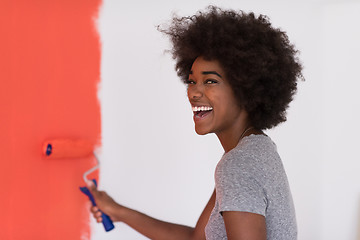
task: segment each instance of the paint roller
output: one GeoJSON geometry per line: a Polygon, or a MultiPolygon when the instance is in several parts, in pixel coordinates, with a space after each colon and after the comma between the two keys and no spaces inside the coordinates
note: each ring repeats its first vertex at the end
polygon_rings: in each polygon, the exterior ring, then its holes
{"type": "MultiPolygon", "coordinates": [[[[46,141],[43,146],[43,153],[46,158],[53,159],[77,158],[93,156],[96,160],[97,163],[96,166],[90,169],[83,174],[83,178],[85,182],[89,181],[87,177],[89,174],[93,172],[99,168],[99,160],[97,156],[93,150],[93,145],[91,142],[84,140],[57,139],[56,139],[50,141],[46,141]]],[[[114,227],[112,220],[106,214],[102,213],[102,222],[104,227],[106,231],[111,231],[114,227]]],[[[87,195],[93,206],[96,206],[96,203],[90,191],[87,187],[80,187],[81,192],[87,195]]],[[[92,180],[97,188],[97,183],[95,179],[92,180]]]]}

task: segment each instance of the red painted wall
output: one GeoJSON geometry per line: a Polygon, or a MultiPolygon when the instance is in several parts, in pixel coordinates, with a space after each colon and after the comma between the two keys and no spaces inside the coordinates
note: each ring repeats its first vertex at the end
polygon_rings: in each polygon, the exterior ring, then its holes
{"type": "Polygon", "coordinates": [[[101,132],[99,103],[97,97],[97,86],[100,76],[100,50],[99,37],[94,26],[94,19],[97,15],[102,0],[0,0],[0,9],[0,155],[1,162],[0,173],[1,184],[0,197],[0,239],[40,239],[82,239],[90,234],[88,204],[87,198],[77,188],[83,184],[82,173],[94,165],[93,158],[49,160],[41,156],[42,143],[49,138],[85,138],[95,143],[99,141],[101,132]]]}

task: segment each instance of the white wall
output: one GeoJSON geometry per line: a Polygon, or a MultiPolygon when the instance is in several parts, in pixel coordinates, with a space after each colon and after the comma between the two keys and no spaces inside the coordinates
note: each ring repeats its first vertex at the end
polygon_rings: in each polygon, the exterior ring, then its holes
{"type": "Polygon", "coordinates": [[[323,79],[322,110],[324,133],[323,139],[324,145],[322,168],[323,172],[323,192],[322,209],[323,239],[360,239],[360,171],[359,142],[358,137],[360,133],[358,126],[360,122],[360,86],[359,81],[360,59],[360,21],[358,17],[360,10],[360,2],[345,4],[332,4],[323,8],[322,30],[323,55],[323,79]]]}
{"type": "MultiPolygon", "coordinates": [[[[209,198],[214,186],[213,173],[217,162],[222,154],[222,149],[215,136],[197,136],[193,129],[192,114],[186,96],[186,90],[175,74],[174,63],[169,53],[164,53],[170,46],[167,38],[157,31],[155,26],[170,19],[174,10],[180,15],[190,15],[212,3],[222,7],[249,10],[268,15],[274,25],[287,31],[291,41],[300,49],[305,68],[304,73],[306,81],[299,84],[299,91],[288,112],[288,121],[268,133],[277,144],[289,178],[296,206],[300,240],[355,239],[359,222],[360,181],[356,181],[358,167],[355,149],[356,124],[358,119],[359,97],[356,93],[358,84],[355,80],[358,76],[355,71],[359,69],[359,60],[347,56],[358,56],[359,21],[356,17],[360,9],[359,5],[344,2],[340,5],[323,1],[243,1],[193,1],[188,0],[176,1],[157,0],[151,1],[134,1],[127,3],[115,0],[105,0],[99,18],[99,30],[102,42],[102,72],[99,96],[101,102],[103,147],[101,157],[100,188],[104,189],[120,203],[144,212],[160,219],[193,226],[209,198]],[[352,18],[352,29],[342,26],[352,18]],[[339,36],[338,32],[348,33],[344,39],[339,36]],[[348,147],[347,142],[354,142],[348,147]]],[[[116,223],[116,229],[106,234],[102,227],[92,222],[94,239],[146,239],[122,223],[116,223]]]]}

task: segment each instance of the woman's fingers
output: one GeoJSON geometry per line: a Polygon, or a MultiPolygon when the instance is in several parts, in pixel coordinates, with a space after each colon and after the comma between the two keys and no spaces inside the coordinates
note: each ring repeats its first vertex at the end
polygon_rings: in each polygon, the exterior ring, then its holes
{"type": "MultiPolygon", "coordinates": [[[[96,187],[93,183],[92,181],[88,181],[87,184],[87,186],[90,191],[95,199],[97,203],[101,203],[101,201],[104,197],[105,194],[106,196],[106,193],[101,191],[98,191],[96,187]]],[[[98,223],[102,222],[102,213],[98,207],[96,206],[92,206],[90,209],[91,212],[98,223]]]]}
{"type": "Polygon", "coordinates": [[[91,212],[97,220],[99,222],[101,222],[101,215],[100,208],[103,213],[107,215],[114,221],[116,218],[116,211],[119,207],[120,205],[115,202],[106,192],[102,191],[98,191],[96,187],[92,181],[88,181],[87,183],[87,187],[90,191],[94,198],[97,205],[98,206],[92,206],[90,209],[91,212]]]}
{"type": "Polygon", "coordinates": [[[90,209],[91,213],[92,211],[93,216],[96,220],[98,223],[102,222],[102,213],[96,206],[92,206],[90,209]]]}
{"type": "Polygon", "coordinates": [[[98,207],[96,206],[92,206],[90,209],[90,211],[93,213],[97,213],[95,212],[99,211],[98,207]]]}
{"type": "Polygon", "coordinates": [[[94,215],[96,218],[100,218],[102,215],[103,214],[99,211],[94,214],[94,215]]]}

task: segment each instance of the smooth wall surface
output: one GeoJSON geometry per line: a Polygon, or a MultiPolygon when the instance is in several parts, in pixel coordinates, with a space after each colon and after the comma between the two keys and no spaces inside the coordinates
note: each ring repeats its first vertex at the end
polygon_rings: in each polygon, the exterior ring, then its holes
{"type": "Polygon", "coordinates": [[[322,189],[323,193],[322,208],[322,232],[323,239],[360,239],[360,165],[359,142],[358,137],[360,133],[359,127],[360,117],[359,73],[360,65],[359,57],[360,53],[360,28],[356,27],[360,25],[360,20],[356,17],[360,9],[360,1],[346,4],[334,4],[326,6],[323,10],[322,28],[324,33],[322,37],[323,45],[322,49],[323,53],[322,70],[324,82],[322,100],[322,113],[325,132],[323,138],[324,148],[322,162],[323,170],[322,189]]]}
{"type": "Polygon", "coordinates": [[[45,0],[24,1],[20,0],[0,0],[0,70],[1,76],[0,99],[0,148],[1,158],[0,176],[1,182],[0,205],[1,209],[0,228],[0,240],[22,240],[27,239],[48,240],[65,239],[74,240],[90,238],[88,200],[78,189],[83,185],[82,174],[94,165],[93,158],[63,159],[45,159],[42,155],[42,144],[47,140],[55,138],[78,139],[86,139],[95,144],[100,143],[100,108],[97,96],[97,85],[100,79],[100,44],[98,35],[93,22],[97,15],[100,1],[96,0],[82,0],[78,1],[64,0],[49,1],[45,0]]]}

